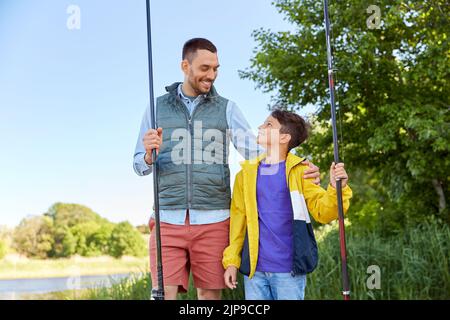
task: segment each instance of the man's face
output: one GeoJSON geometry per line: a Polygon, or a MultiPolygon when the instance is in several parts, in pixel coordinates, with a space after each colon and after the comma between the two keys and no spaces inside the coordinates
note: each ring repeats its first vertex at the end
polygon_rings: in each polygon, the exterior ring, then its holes
{"type": "Polygon", "coordinates": [[[191,62],[185,59],[182,63],[182,68],[186,79],[188,83],[195,92],[199,95],[208,93],[211,89],[214,82],[218,74],[219,63],[217,53],[213,53],[207,50],[197,50],[196,54],[193,57],[191,62]]]}

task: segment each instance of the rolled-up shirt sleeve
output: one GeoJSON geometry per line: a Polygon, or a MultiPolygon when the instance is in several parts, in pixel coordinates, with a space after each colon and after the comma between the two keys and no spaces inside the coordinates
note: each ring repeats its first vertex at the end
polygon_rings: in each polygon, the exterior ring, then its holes
{"type": "Polygon", "coordinates": [[[263,148],[257,144],[256,136],[251,129],[250,125],[237,105],[237,104],[232,101],[229,101],[227,107],[227,120],[229,129],[229,133],[230,139],[236,149],[246,160],[255,158],[259,155],[265,152],[264,148],[263,148]]]}
{"type": "Polygon", "coordinates": [[[146,151],[143,144],[143,138],[146,132],[150,129],[149,116],[149,107],[147,107],[144,113],[141,124],[140,130],[137,141],[134,154],[133,167],[136,174],[140,176],[144,176],[148,175],[152,173],[152,166],[147,164],[144,159],[146,151]]]}

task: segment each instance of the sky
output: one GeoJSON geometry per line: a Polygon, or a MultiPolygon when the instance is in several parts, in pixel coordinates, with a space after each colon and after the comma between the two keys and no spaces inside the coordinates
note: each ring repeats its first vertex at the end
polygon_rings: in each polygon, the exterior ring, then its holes
{"type": "MultiPolygon", "coordinates": [[[[146,15],[145,0],[39,0],[0,0],[0,225],[15,226],[28,215],[40,215],[56,202],[76,203],[85,205],[113,222],[128,221],[135,225],[147,223],[153,201],[152,176],[140,177],[135,174],[132,166],[134,150],[142,116],[149,100],[147,54],[146,15]],[[79,25],[73,24],[73,11],[67,11],[71,4],[79,8],[79,25]]],[[[195,37],[206,37],[217,45],[221,67],[215,85],[221,95],[236,102],[254,130],[268,115],[267,107],[270,102],[270,94],[263,94],[251,81],[239,79],[238,71],[248,67],[256,44],[251,36],[252,31],[261,27],[275,31],[292,29],[269,0],[151,0],[154,83],[155,97],[164,94],[164,87],[184,78],[180,68],[182,46],[186,40],[195,37]]],[[[239,157],[231,153],[231,175],[237,174],[239,157]]]]}

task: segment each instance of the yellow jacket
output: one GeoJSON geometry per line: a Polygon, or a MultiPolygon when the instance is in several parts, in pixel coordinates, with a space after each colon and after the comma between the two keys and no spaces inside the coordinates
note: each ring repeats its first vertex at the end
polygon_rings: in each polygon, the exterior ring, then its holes
{"type": "MultiPolygon", "coordinates": [[[[323,224],[328,223],[338,218],[337,199],[336,191],[331,185],[325,190],[308,179],[303,179],[303,173],[308,167],[302,163],[303,159],[296,156],[289,152],[286,161],[286,177],[290,192],[293,211],[294,257],[292,274],[305,274],[313,271],[318,263],[317,246],[309,216],[310,212],[316,221],[323,224]]],[[[241,162],[242,169],[236,176],[234,186],[230,211],[230,232],[229,245],[223,253],[223,267],[234,266],[240,269],[240,272],[247,275],[251,278],[255,274],[258,257],[259,237],[259,228],[256,192],[257,172],[260,161],[266,157],[262,155],[258,158],[241,162]]],[[[348,185],[342,189],[344,213],[348,211],[352,191],[348,185]]]]}

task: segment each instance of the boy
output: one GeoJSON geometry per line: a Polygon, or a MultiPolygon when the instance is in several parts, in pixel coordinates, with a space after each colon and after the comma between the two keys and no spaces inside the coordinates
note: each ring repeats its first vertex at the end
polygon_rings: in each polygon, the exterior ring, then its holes
{"type": "Polygon", "coordinates": [[[242,169],[236,176],[231,206],[230,229],[230,242],[223,255],[224,279],[227,286],[232,289],[236,288],[236,278],[237,270],[244,274],[245,295],[247,300],[303,300],[306,281],[306,274],[313,271],[317,264],[317,247],[308,212],[312,214],[315,220],[324,224],[338,218],[336,194],[336,179],[342,180],[342,186],[344,213],[348,210],[352,192],[347,183],[348,179],[343,163],[332,164],[330,170],[330,184],[326,190],[301,177],[305,169],[304,160],[289,152],[305,141],[308,135],[308,125],[300,116],[294,113],[275,109],[259,129],[257,141],[267,152],[256,159],[241,162],[242,169]]]}

